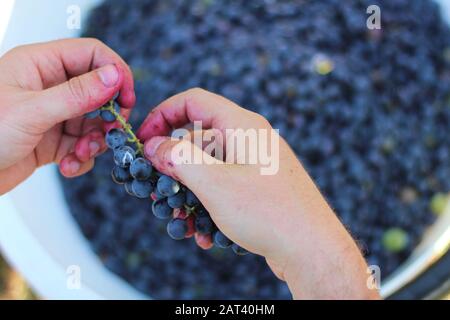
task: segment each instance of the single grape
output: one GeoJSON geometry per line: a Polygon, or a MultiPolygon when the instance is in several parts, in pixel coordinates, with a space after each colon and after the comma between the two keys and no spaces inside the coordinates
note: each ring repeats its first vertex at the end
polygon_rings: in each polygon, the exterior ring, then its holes
{"type": "Polygon", "coordinates": [[[100,115],[103,121],[106,122],[110,123],[116,121],[116,117],[115,116],[111,111],[107,110],[101,110],[100,115]]]}
{"type": "MultiPolygon", "coordinates": [[[[100,115],[104,122],[112,122],[116,121],[116,117],[115,116],[111,111],[107,110],[101,110],[100,115]]],[[[116,113],[120,113],[120,106],[115,100],[114,102],[114,109],[116,113]]],[[[109,101],[108,103],[104,106],[109,106],[109,101]]]]}
{"type": "Polygon", "coordinates": [[[106,144],[110,149],[114,149],[125,145],[128,139],[126,133],[121,129],[114,128],[109,131],[108,132],[105,137],[105,140],[106,144]]]}
{"type": "Polygon", "coordinates": [[[152,211],[155,216],[160,219],[167,219],[172,216],[173,209],[167,204],[167,200],[166,199],[162,199],[160,200],[154,201],[152,205],[152,211]]]}
{"type": "Polygon", "coordinates": [[[177,194],[180,189],[180,186],[178,182],[170,177],[165,175],[162,175],[158,180],[157,184],[157,188],[160,193],[164,196],[169,197],[174,195],[177,194]]]}
{"type": "Polygon", "coordinates": [[[409,242],[409,236],[403,229],[394,227],[394,228],[387,229],[384,233],[382,239],[382,243],[384,247],[388,252],[392,252],[395,253],[403,251],[408,246],[409,242]]]}
{"type": "Polygon", "coordinates": [[[177,219],[172,219],[167,225],[167,232],[172,239],[176,240],[180,240],[184,239],[186,234],[188,230],[187,222],[185,220],[177,219]]]}
{"type": "Polygon", "coordinates": [[[195,226],[195,219],[194,215],[190,215],[183,219],[187,222],[188,230],[186,233],[185,237],[188,238],[193,237],[196,231],[195,226]]]}
{"type": "Polygon", "coordinates": [[[236,255],[247,255],[249,252],[245,249],[241,247],[235,243],[233,243],[231,247],[233,251],[236,255]]]}
{"type": "Polygon", "coordinates": [[[114,166],[114,167],[111,173],[112,178],[115,183],[119,184],[123,184],[131,180],[132,177],[131,176],[128,169],[117,166],[114,166]]]}
{"type": "Polygon", "coordinates": [[[447,206],[450,202],[450,195],[447,195],[443,193],[437,193],[431,198],[430,205],[430,209],[434,214],[438,216],[443,214],[447,206]]]}
{"type": "Polygon", "coordinates": [[[186,198],[185,191],[184,193],[181,189],[178,193],[172,196],[168,197],[167,202],[170,207],[174,209],[181,208],[182,208],[185,202],[186,198]]]}
{"type": "Polygon", "coordinates": [[[174,210],[174,218],[184,219],[182,220],[184,220],[188,218],[189,214],[183,209],[178,209],[180,210],[176,209],[178,210],[174,210]]]}
{"type": "Polygon", "coordinates": [[[150,178],[152,171],[152,166],[150,162],[146,159],[141,157],[136,159],[131,163],[130,168],[130,173],[135,179],[140,180],[146,180],[150,178]]]}
{"type": "Polygon", "coordinates": [[[85,118],[88,119],[94,119],[98,117],[99,115],[100,117],[100,111],[101,113],[100,109],[95,109],[97,110],[94,110],[85,114],[85,118]]]}
{"type": "Polygon", "coordinates": [[[220,248],[228,248],[234,243],[229,239],[222,233],[222,232],[218,230],[214,233],[213,240],[215,245],[220,248]]]}
{"type": "Polygon", "coordinates": [[[128,181],[124,184],[125,190],[129,195],[134,196],[135,196],[135,195],[132,189],[132,181],[128,181]]]}
{"type": "Polygon", "coordinates": [[[193,207],[200,204],[200,202],[198,198],[196,196],[190,189],[186,190],[186,201],[185,201],[187,206],[192,207],[193,207]]]}
{"type": "Polygon", "coordinates": [[[115,149],[114,150],[114,160],[115,164],[121,167],[126,168],[134,161],[136,154],[133,148],[132,148],[128,146],[122,146],[115,149]]]}
{"type": "Polygon", "coordinates": [[[149,198],[153,190],[153,187],[150,181],[144,181],[136,180],[136,179],[132,181],[131,187],[133,192],[136,197],[144,199],[145,198],[149,198]]]}
{"type": "Polygon", "coordinates": [[[214,231],[214,224],[210,216],[206,215],[199,215],[201,216],[197,216],[195,220],[195,226],[198,233],[203,234],[208,234],[214,231]]]}
{"type": "Polygon", "coordinates": [[[210,215],[208,211],[202,206],[201,206],[197,208],[196,209],[196,213],[197,217],[204,216],[210,217],[210,215]]]}

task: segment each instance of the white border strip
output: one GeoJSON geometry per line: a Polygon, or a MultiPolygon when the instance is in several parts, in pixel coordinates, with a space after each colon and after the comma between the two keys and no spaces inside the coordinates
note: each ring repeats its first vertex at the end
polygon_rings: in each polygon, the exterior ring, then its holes
{"type": "Polygon", "coordinates": [[[15,0],[2,0],[0,6],[0,49],[2,46],[3,40],[6,32],[15,2],[15,0]]]}

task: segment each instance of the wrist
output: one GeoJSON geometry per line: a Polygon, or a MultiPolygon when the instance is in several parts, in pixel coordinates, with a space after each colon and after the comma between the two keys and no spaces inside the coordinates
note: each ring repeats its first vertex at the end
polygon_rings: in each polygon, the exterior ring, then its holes
{"type": "Polygon", "coordinates": [[[283,270],[283,276],[291,291],[294,299],[379,299],[379,295],[377,289],[370,289],[368,285],[369,275],[367,265],[358,248],[349,235],[345,235],[344,239],[333,237],[326,239],[311,239],[310,245],[306,248],[301,246],[297,247],[297,251],[287,260],[283,270]]]}

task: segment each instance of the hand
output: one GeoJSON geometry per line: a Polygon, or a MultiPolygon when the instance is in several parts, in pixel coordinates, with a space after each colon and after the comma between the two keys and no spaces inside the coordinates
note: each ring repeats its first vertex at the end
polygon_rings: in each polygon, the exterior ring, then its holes
{"type": "MultiPolygon", "coordinates": [[[[238,164],[218,162],[214,164],[193,164],[179,163],[176,158],[180,151],[187,153],[202,146],[196,146],[189,141],[194,133],[188,139],[176,140],[168,138],[173,128],[179,128],[195,121],[202,121],[204,132],[217,129],[224,137],[224,153],[230,152],[227,147],[226,129],[272,129],[269,123],[262,116],[246,110],[220,96],[198,89],[192,89],[166,100],[151,112],[137,134],[145,142],[145,154],[158,170],[182,182],[197,195],[221,231],[232,240],[249,251],[264,256],[276,275],[287,282],[295,298],[378,298],[377,292],[368,290],[367,284],[366,264],[356,245],[318,190],[285,141],[279,137],[279,172],[273,175],[261,175],[259,164],[238,164]]],[[[212,156],[203,151],[202,156],[211,162],[212,156]]]]}
{"type": "MultiPolygon", "coordinates": [[[[130,109],[135,102],[132,73],[124,61],[114,52],[98,40],[92,39],[71,39],[18,47],[5,54],[0,60],[0,146],[0,194],[7,192],[26,178],[38,167],[53,162],[59,164],[61,173],[67,177],[78,176],[90,170],[93,166],[95,157],[105,150],[102,120],[87,120],[83,118],[84,114],[101,106],[120,91],[119,100],[123,108],[130,109]]],[[[124,114],[129,115],[127,109],[124,114]]]]}

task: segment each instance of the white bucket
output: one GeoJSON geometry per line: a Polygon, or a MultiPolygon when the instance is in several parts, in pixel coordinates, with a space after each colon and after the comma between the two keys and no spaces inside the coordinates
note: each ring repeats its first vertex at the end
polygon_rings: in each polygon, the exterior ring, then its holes
{"type": "MultiPolygon", "coordinates": [[[[64,199],[56,167],[48,166],[37,171],[34,175],[11,192],[0,198],[0,248],[7,259],[26,279],[39,296],[48,299],[139,299],[147,298],[104,267],[92,251],[71,215],[64,199]]],[[[0,54],[13,47],[21,44],[51,40],[61,38],[77,36],[80,30],[70,30],[66,24],[68,15],[67,8],[71,5],[78,5],[83,19],[88,11],[98,0],[43,0],[39,1],[29,0],[16,0],[7,31],[0,50],[0,54]]],[[[450,18],[450,0],[439,0],[444,6],[444,11],[450,18]]],[[[14,1],[2,0],[0,11],[5,12],[6,4],[14,1]]],[[[386,286],[386,291],[393,291],[396,285],[386,286]]],[[[2,31],[0,30],[0,42],[2,31]]]]}

